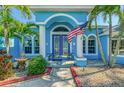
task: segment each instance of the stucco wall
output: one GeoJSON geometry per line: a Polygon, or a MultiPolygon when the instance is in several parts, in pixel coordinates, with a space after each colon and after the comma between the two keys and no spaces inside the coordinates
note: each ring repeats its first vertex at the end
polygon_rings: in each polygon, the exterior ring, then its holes
{"type": "MultiPolygon", "coordinates": [[[[71,29],[73,29],[79,25],[79,24],[76,23],[82,23],[86,22],[88,13],[86,12],[44,12],[36,11],[38,12],[34,12],[36,20],[36,22],[46,23],[45,22],[47,23],[42,25],[45,25],[46,34],[45,38],[46,40],[45,44],[46,52],[46,58],[51,52],[51,40],[52,38],[50,37],[51,33],[51,31],[55,26],[60,25],[64,25],[71,29]],[[59,16],[56,16],[52,18],[46,22],[47,19],[51,16],[56,15],[60,15],[58,14],[63,14],[59,16]],[[77,22],[74,20],[70,18],[72,18],[72,17],[77,20],[78,21],[77,22]],[[65,16],[63,15],[67,15],[71,16],[71,17],[65,16]]],[[[11,54],[15,57],[19,57],[21,49],[20,51],[20,44],[18,39],[15,39],[14,46],[15,47],[11,48],[11,54]]],[[[87,54],[89,53],[84,54],[85,57],[89,59],[97,59],[101,60],[101,57],[98,47],[96,48],[97,53],[93,55],[94,54],[87,54]]],[[[103,48],[106,58],[107,61],[107,38],[109,37],[105,36],[101,36],[103,37],[100,37],[101,43],[102,41],[103,48]]],[[[76,42],[76,37],[74,37],[72,41],[72,53],[75,57],[77,53],[76,54],[77,49],[76,42]]],[[[94,35],[95,37],[96,33],[95,28],[93,28],[92,31],[90,31],[87,29],[86,28],[85,35],[88,41],[88,37],[92,35],[94,35]]],[[[39,29],[37,28],[32,28],[36,31],[39,31],[39,29]]],[[[99,32],[103,31],[102,30],[102,28],[99,28],[99,32]]],[[[35,56],[33,55],[26,55],[29,57],[35,56]]],[[[41,37],[40,37],[41,39],[43,38],[41,37]]],[[[98,44],[95,45],[98,46],[98,44]]],[[[41,25],[43,24],[38,24],[41,25]]]]}
{"type": "MultiPolygon", "coordinates": [[[[19,39],[15,38],[14,39],[14,46],[12,47],[10,47],[10,53],[13,57],[13,61],[16,59],[14,58],[18,58],[20,55],[20,46],[19,39]]],[[[0,49],[5,49],[5,47],[0,47],[0,49]]]]}

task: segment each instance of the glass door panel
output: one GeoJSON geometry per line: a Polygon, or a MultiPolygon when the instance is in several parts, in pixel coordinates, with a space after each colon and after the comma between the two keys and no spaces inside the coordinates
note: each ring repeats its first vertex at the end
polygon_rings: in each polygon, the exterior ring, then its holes
{"type": "Polygon", "coordinates": [[[53,54],[55,59],[58,58],[68,58],[68,56],[70,53],[70,49],[68,41],[67,35],[53,35],[53,54]]]}
{"type": "Polygon", "coordinates": [[[67,36],[63,36],[63,40],[62,38],[63,42],[63,56],[66,56],[66,58],[69,54],[69,45],[67,36]]]}
{"type": "Polygon", "coordinates": [[[56,56],[60,55],[60,36],[54,36],[54,53],[56,56]]]}

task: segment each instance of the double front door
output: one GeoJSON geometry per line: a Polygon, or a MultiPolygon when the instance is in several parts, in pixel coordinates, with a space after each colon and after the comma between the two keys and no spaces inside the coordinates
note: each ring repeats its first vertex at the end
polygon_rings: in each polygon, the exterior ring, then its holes
{"type": "Polygon", "coordinates": [[[53,54],[57,56],[65,56],[65,57],[69,55],[70,51],[70,43],[69,45],[67,35],[53,35],[52,41],[54,42],[52,43],[53,49],[53,54]]]}

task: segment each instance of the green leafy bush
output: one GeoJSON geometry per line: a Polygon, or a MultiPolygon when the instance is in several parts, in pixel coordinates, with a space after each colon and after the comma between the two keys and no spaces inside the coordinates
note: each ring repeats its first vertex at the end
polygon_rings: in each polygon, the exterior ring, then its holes
{"type": "Polygon", "coordinates": [[[37,56],[33,58],[29,61],[28,71],[28,75],[35,75],[40,74],[44,72],[45,72],[47,64],[48,62],[44,59],[46,58],[42,58],[44,57],[40,55],[38,56],[37,56]]]}

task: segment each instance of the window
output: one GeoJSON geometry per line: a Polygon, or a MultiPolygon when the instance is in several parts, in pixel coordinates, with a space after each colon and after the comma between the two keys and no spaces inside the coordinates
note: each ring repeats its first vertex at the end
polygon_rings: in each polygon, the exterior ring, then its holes
{"type": "Polygon", "coordinates": [[[96,41],[94,36],[90,36],[88,40],[88,53],[91,54],[95,54],[96,52],[96,41]]]}
{"type": "Polygon", "coordinates": [[[32,52],[32,37],[25,37],[25,45],[24,43],[25,47],[25,53],[27,54],[31,54],[32,52]]]}
{"type": "Polygon", "coordinates": [[[37,54],[39,53],[39,41],[38,37],[35,36],[34,39],[34,53],[37,54]]]}
{"type": "Polygon", "coordinates": [[[86,38],[87,37],[83,36],[83,52],[85,55],[86,51],[86,38]]]}
{"type": "Polygon", "coordinates": [[[119,53],[120,55],[124,55],[124,39],[122,40],[121,40],[119,53]]]}
{"type": "Polygon", "coordinates": [[[24,50],[25,48],[25,53],[28,54],[39,54],[39,41],[38,36],[26,36],[25,39],[25,45],[24,43],[25,47],[24,50]]]}
{"type": "MultiPolygon", "coordinates": [[[[120,46],[120,47],[118,51],[118,54],[123,55],[124,55],[124,38],[122,41],[121,39],[120,46]]],[[[116,40],[112,40],[112,52],[114,55],[114,52],[116,48],[117,40],[115,39],[116,40]]]]}
{"type": "Polygon", "coordinates": [[[117,40],[112,40],[112,53],[113,55],[116,48],[116,46],[117,40]]]}
{"type": "MultiPolygon", "coordinates": [[[[0,47],[5,47],[5,41],[4,37],[0,37],[0,47]]],[[[14,47],[14,38],[13,38],[9,39],[9,41],[10,45],[8,46],[13,47],[14,47]]]]}
{"type": "Polygon", "coordinates": [[[0,47],[3,47],[4,45],[4,41],[2,37],[0,37],[0,47]]]}

